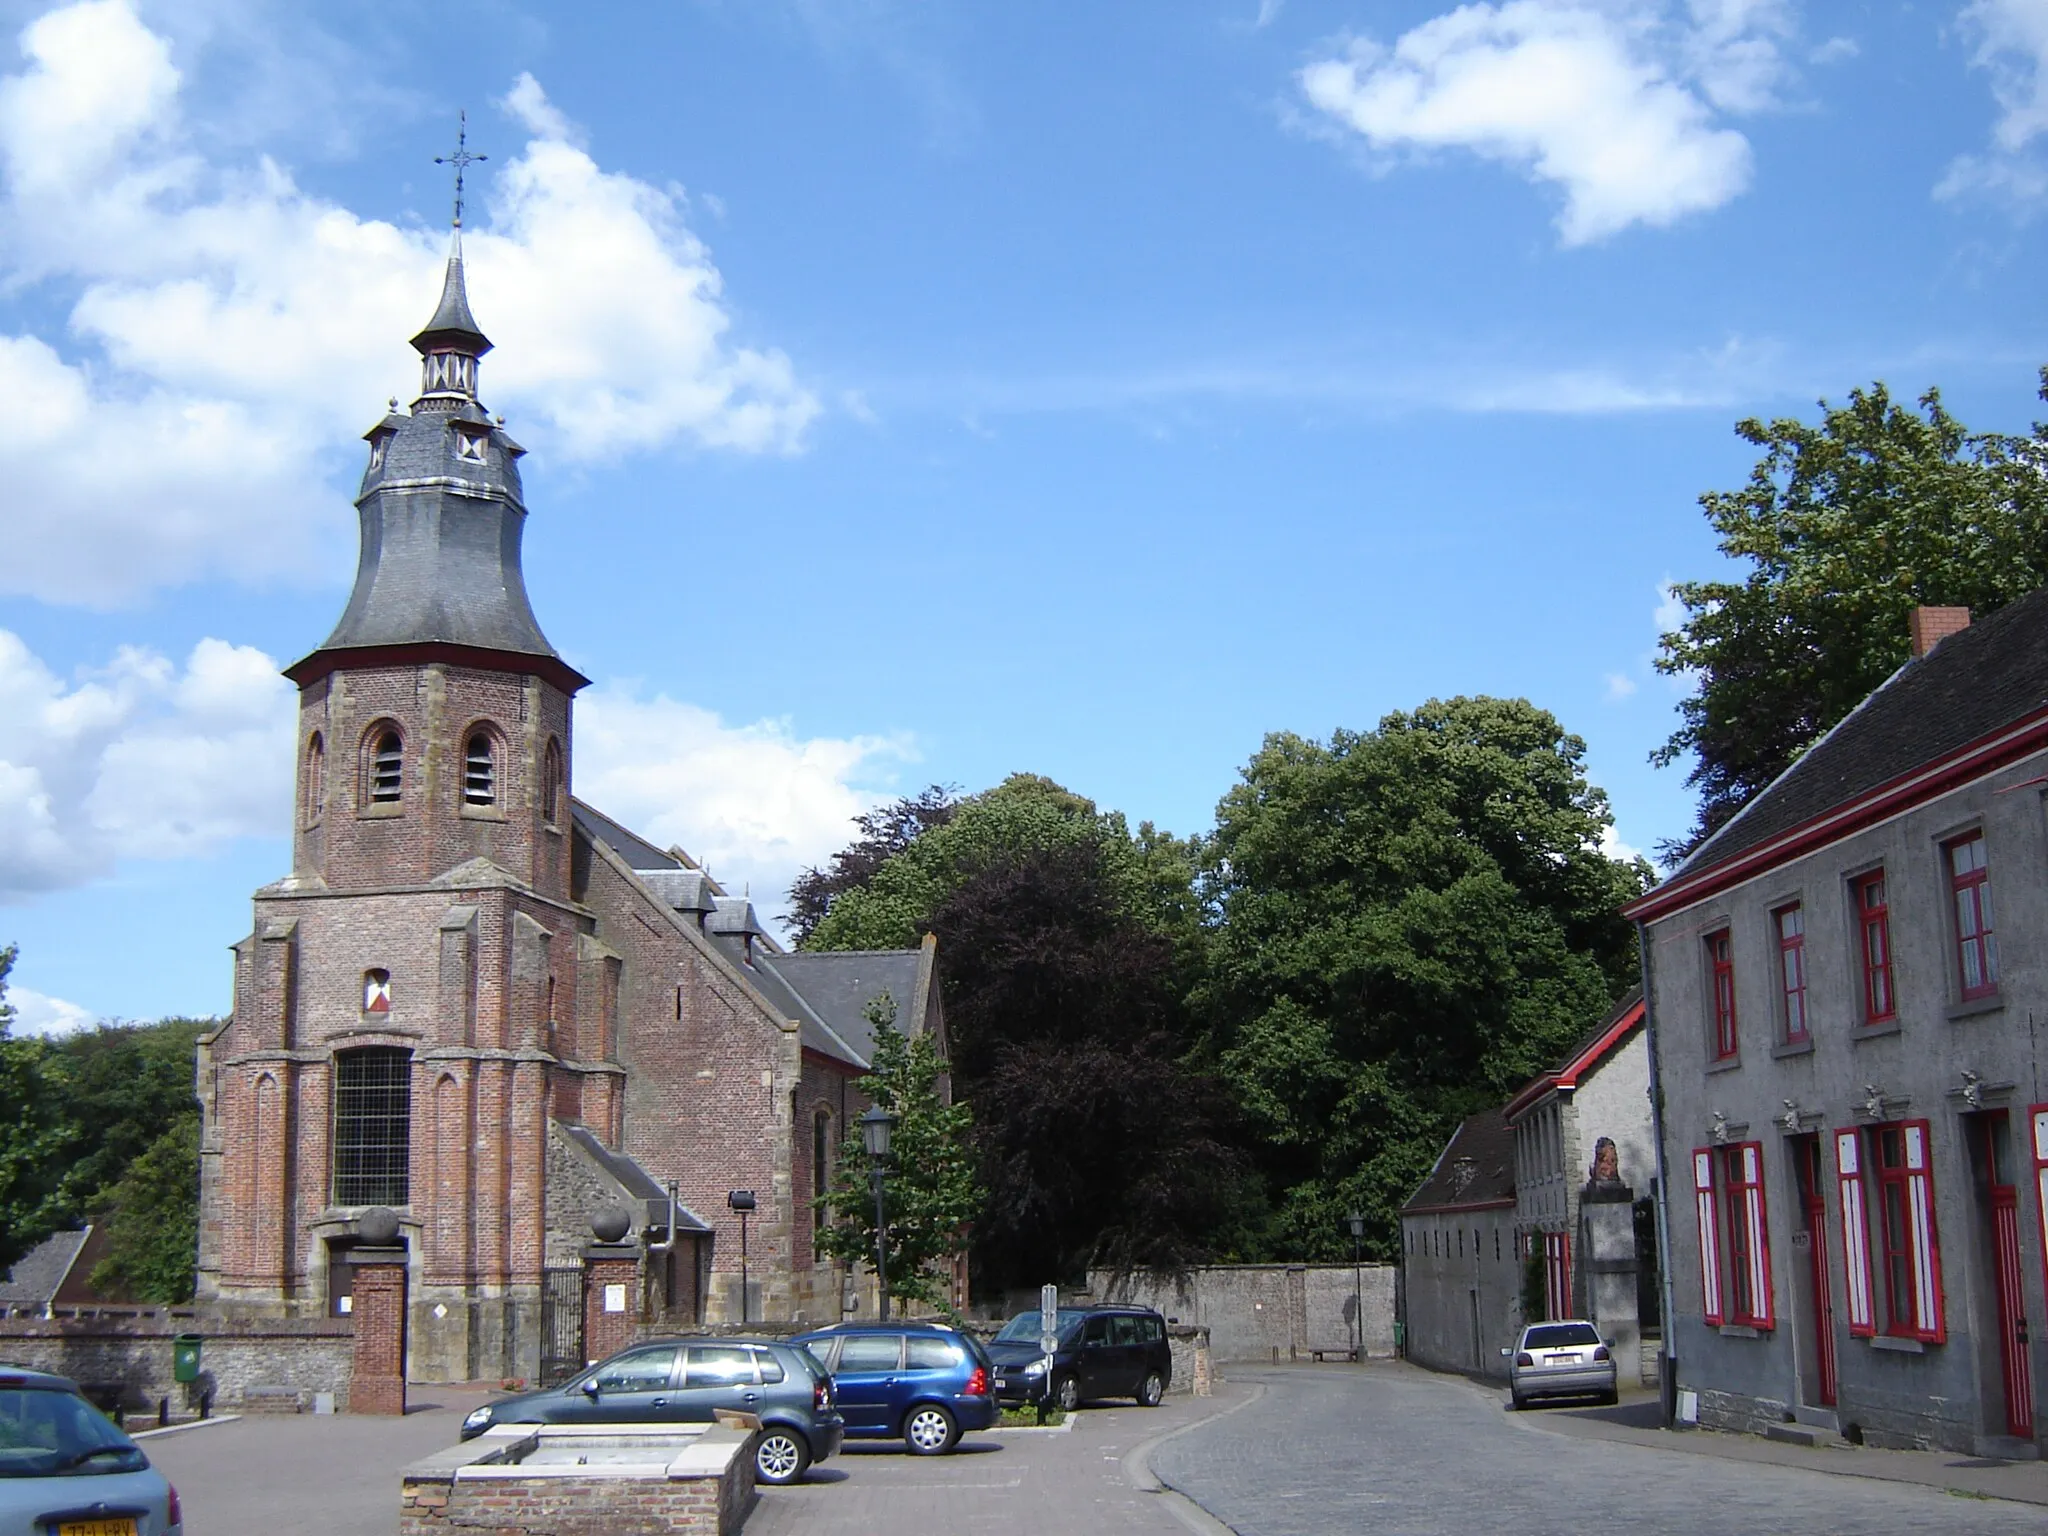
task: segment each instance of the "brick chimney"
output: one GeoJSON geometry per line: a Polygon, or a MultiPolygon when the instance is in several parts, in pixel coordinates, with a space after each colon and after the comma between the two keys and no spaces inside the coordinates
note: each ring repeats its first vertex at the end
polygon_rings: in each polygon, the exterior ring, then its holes
{"type": "Polygon", "coordinates": [[[1926,656],[1944,639],[1969,627],[1971,620],[1971,611],[1968,607],[1918,606],[1911,612],[1910,627],[1912,656],[1917,659],[1926,656]]]}

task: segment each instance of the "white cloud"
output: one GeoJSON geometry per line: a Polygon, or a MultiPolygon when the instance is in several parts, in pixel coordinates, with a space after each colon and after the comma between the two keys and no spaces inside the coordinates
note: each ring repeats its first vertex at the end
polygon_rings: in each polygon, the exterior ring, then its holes
{"type": "Polygon", "coordinates": [[[1752,158],[1747,139],[1721,121],[1721,114],[1753,112],[1773,104],[1791,75],[1783,50],[1793,28],[1785,0],[1693,0],[1681,12],[1665,0],[1505,0],[1462,6],[1411,29],[1388,47],[1363,38],[1301,70],[1300,86],[1313,106],[1356,134],[1382,163],[1401,155],[1460,149],[1511,166],[1564,192],[1559,228],[1567,246],[1599,240],[1635,224],[1662,226],[1724,204],[1748,187],[1752,158]]]}
{"type": "Polygon", "coordinates": [[[679,845],[708,867],[730,891],[749,887],[764,911],[780,911],[793,876],[841,848],[851,839],[853,818],[885,800],[890,767],[916,755],[904,737],[802,738],[780,719],[733,727],[707,709],[661,695],[646,699],[629,683],[594,688],[578,700],[573,771],[576,794],[660,846],[679,845]]]}
{"type": "MultiPolygon", "coordinates": [[[[212,164],[195,149],[181,117],[180,76],[167,45],[121,0],[88,0],[45,14],[21,32],[22,71],[0,80],[0,281],[73,295],[65,334],[0,334],[0,397],[10,401],[12,431],[0,435],[0,481],[8,484],[0,588],[52,601],[108,605],[203,575],[251,580],[326,575],[348,520],[336,478],[355,469],[356,437],[388,395],[411,397],[416,369],[405,340],[432,309],[446,235],[370,219],[300,189],[277,163],[212,164]]],[[[486,399],[528,422],[520,435],[559,457],[590,460],[681,443],[751,452],[794,451],[821,406],[782,353],[735,345],[720,272],[683,221],[684,194],[601,169],[535,80],[522,75],[501,104],[531,137],[472,192],[489,217],[465,236],[472,303],[500,348],[485,364],[486,399]]]]}
{"type": "Polygon", "coordinates": [[[1961,26],[1976,42],[1971,63],[1989,74],[1992,94],[1999,110],[1987,152],[1957,157],[1935,190],[1939,197],[1985,194],[2024,204],[2038,201],[2048,194],[2048,167],[2035,142],[2048,127],[2048,4],[2040,0],[1974,0],[1960,13],[1961,26]]]}
{"type": "Polygon", "coordinates": [[[124,647],[107,665],[68,683],[51,672],[15,635],[0,630],[0,904],[103,877],[122,858],[182,858],[204,853],[236,837],[282,832],[289,807],[295,698],[270,657],[213,638],[200,641],[181,666],[155,651],[124,647]]]}
{"type": "Polygon", "coordinates": [[[1815,47],[1808,56],[1809,61],[1817,65],[1828,65],[1846,61],[1860,56],[1860,46],[1855,39],[1845,36],[1833,36],[1815,47]]]}
{"type": "Polygon", "coordinates": [[[1640,850],[1622,839],[1614,826],[1610,825],[1602,831],[1599,845],[1600,851],[1610,859],[1627,862],[1644,856],[1640,850]]]}
{"type": "Polygon", "coordinates": [[[18,1037],[67,1034],[90,1027],[98,1022],[97,1016],[83,1006],[9,983],[6,992],[6,1002],[16,1010],[9,1032],[18,1037]]]}
{"type": "Polygon", "coordinates": [[[1637,693],[1638,685],[1634,679],[1623,673],[1608,673],[1605,678],[1605,695],[1610,702],[1619,702],[1637,693]]]}
{"type": "Polygon", "coordinates": [[[1653,615],[1653,623],[1660,639],[1664,634],[1678,631],[1686,621],[1688,611],[1673,581],[1667,579],[1659,584],[1657,591],[1658,602],[1653,615]]]}
{"type": "Polygon", "coordinates": [[[1259,0],[1257,15],[1253,24],[1255,29],[1264,29],[1277,19],[1286,0],[1259,0]]]}

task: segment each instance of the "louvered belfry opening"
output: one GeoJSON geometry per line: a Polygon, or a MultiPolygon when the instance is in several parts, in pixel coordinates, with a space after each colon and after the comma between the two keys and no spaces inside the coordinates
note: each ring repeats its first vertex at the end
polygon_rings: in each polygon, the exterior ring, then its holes
{"type": "Polygon", "coordinates": [[[385,730],[376,737],[371,766],[369,799],[374,802],[394,802],[400,800],[402,789],[402,741],[396,730],[385,730]]]}
{"type": "Polygon", "coordinates": [[[489,805],[495,802],[495,760],[492,740],[488,732],[478,729],[470,735],[465,750],[464,801],[473,805],[489,805]]]}
{"type": "Polygon", "coordinates": [[[338,1206],[398,1206],[408,1202],[411,1052],[402,1048],[365,1047],[336,1054],[333,1116],[334,1200],[338,1206]]]}

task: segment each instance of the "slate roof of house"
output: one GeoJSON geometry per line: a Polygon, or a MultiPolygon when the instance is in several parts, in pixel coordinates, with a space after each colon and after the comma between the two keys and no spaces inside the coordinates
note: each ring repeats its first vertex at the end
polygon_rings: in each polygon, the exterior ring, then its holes
{"type": "Polygon", "coordinates": [[[2043,588],[1948,637],[1925,656],[1908,662],[1701,846],[1664,883],[1686,881],[2048,708],[2048,588],[2043,588]]]}
{"type": "Polygon", "coordinates": [[[23,1306],[41,1306],[51,1303],[91,1232],[89,1228],[52,1234],[19,1258],[0,1287],[0,1305],[23,1306]]]}
{"type": "Polygon", "coordinates": [[[1502,1108],[1495,1107],[1466,1118],[1453,1134],[1428,1177],[1402,1207],[1402,1215],[1512,1204],[1516,1196],[1513,1136],[1502,1108]]]}

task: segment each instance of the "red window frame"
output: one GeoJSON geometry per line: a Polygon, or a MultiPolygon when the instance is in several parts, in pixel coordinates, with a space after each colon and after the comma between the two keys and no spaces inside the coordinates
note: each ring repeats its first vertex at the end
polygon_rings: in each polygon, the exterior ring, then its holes
{"type": "Polygon", "coordinates": [[[2044,1277],[2048,1277],[2048,1104],[2034,1104],[2028,1110],[2031,1148],[2038,1200],[2037,1206],[2041,1231],[2044,1277]]]}
{"type": "Polygon", "coordinates": [[[1861,1133],[1853,1128],[1841,1128],[1834,1132],[1846,1290],[1845,1299],[1849,1333],[1855,1337],[1869,1337],[1875,1334],[1867,1216],[1865,1208],[1865,1190],[1861,1172],[1861,1133]]]}
{"type": "Polygon", "coordinates": [[[1934,1218],[1930,1161],[1930,1124],[1924,1120],[1882,1123],[1870,1129],[1873,1171],[1877,1185],[1876,1219],[1878,1256],[1887,1308],[1885,1333],[1934,1343],[1946,1340],[1938,1236],[1934,1218]]]}
{"type": "Polygon", "coordinates": [[[1889,928],[1889,913],[1885,874],[1881,869],[1856,878],[1854,883],[1859,922],[1864,983],[1865,1025],[1873,1025],[1888,1022],[1897,1016],[1889,928]]]}
{"type": "Polygon", "coordinates": [[[1803,904],[1794,901],[1772,912],[1774,933],[1779,951],[1779,976],[1784,1008],[1785,1040],[1787,1044],[1805,1043],[1809,1038],[1806,964],[1804,952],[1803,904]]]}
{"type": "Polygon", "coordinates": [[[1721,1266],[1726,1294],[1722,1312],[1729,1323],[1767,1329],[1774,1328],[1774,1296],[1771,1276],[1767,1218],[1762,1178],[1762,1143],[1745,1142],[1719,1147],[1715,1163],[1719,1225],[1726,1235],[1725,1263],[1721,1266]]]}
{"type": "Polygon", "coordinates": [[[1984,834],[1980,830],[1944,844],[1944,865],[1951,887],[1960,994],[1965,1002],[1999,993],[1997,951],[1984,834]]]}
{"type": "Polygon", "coordinates": [[[1714,1055],[1716,1060],[1726,1060],[1737,1056],[1739,1047],[1732,961],[1732,930],[1725,927],[1705,936],[1709,968],[1714,1031],[1714,1055]]]}

